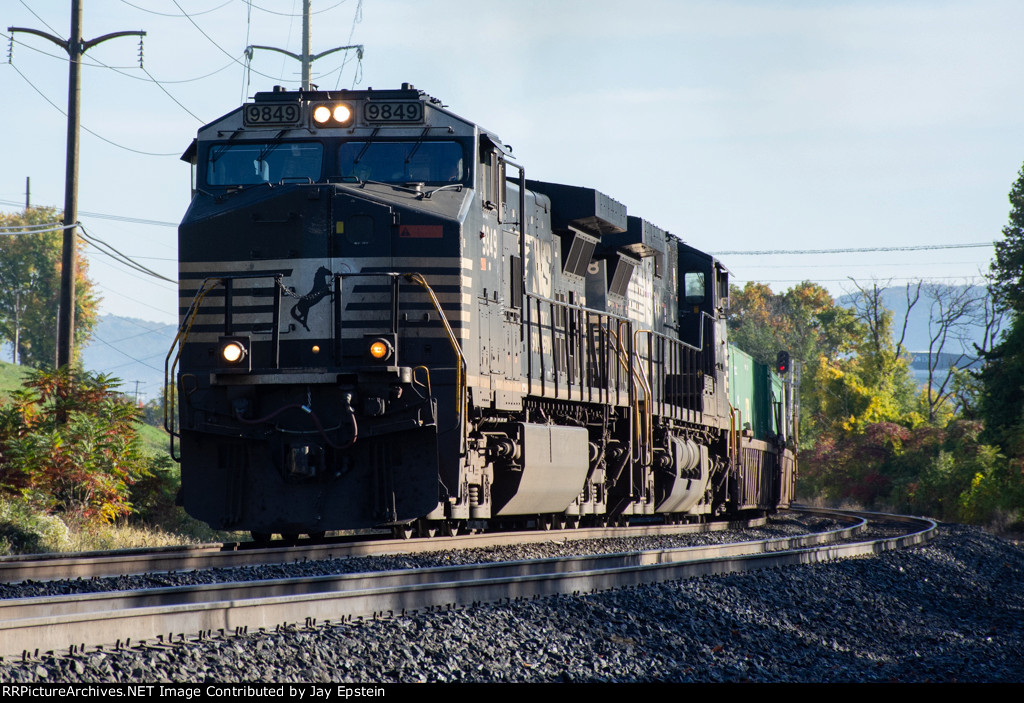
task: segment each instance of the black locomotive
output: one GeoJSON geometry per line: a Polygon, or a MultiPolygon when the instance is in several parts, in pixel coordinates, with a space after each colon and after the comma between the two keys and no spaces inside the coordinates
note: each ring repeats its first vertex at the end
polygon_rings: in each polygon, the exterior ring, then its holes
{"type": "Polygon", "coordinates": [[[789,504],[795,468],[783,385],[762,367],[750,364],[740,384],[731,365],[724,321],[729,275],[719,262],[642,219],[627,215],[625,206],[593,189],[530,180],[496,135],[452,113],[435,99],[405,83],[400,90],[258,93],[252,101],[202,128],[183,158],[193,165],[193,199],[179,230],[181,327],[167,368],[177,394],[172,435],[178,439],[184,508],[215,528],[290,535],[379,526],[455,530],[489,521],[600,522],[658,515],[696,520],[789,504]]]}

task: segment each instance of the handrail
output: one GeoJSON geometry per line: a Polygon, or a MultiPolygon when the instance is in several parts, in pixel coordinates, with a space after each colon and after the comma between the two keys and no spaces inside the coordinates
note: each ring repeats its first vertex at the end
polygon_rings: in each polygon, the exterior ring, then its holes
{"type": "Polygon", "coordinates": [[[174,438],[179,435],[175,428],[174,420],[176,416],[176,384],[171,385],[180,356],[182,348],[190,333],[200,306],[203,300],[220,279],[214,278],[205,278],[195,296],[179,327],[174,339],[165,358],[164,371],[164,427],[169,435],[171,457],[177,462],[181,458],[174,453],[174,438]],[[172,353],[174,357],[171,361],[172,353]]]}
{"type": "MultiPolygon", "coordinates": [[[[634,459],[648,465],[653,459],[653,418],[649,416],[651,402],[650,389],[645,380],[641,378],[633,364],[627,362],[629,354],[622,344],[621,336],[616,334],[609,328],[607,332],[615,342],[618,362],[629,376],[637,380],[638,384],[645,394],[645,410],[641,411],[638,400],[633,394],[630,399],[630,407],[635,419],[634,426],[634,435],[640,455],[634,459]]],[[[628,320],[620,320],[619,327],[620,334],[624,324],[628,327],[628,320]]],[[[633,357],[637,359],[635,349],[633,357]]]]}
{"type": "MultiPolygon", "coordinates": [[[[462,418],[466,417],[468,397],[468,389],[466,360],[452,328],[434,292],[421,273],[414,273],[401,274],[407,281],[418,284],[425,289],[440,318],[458,361],[456,371],[457,401],[457,412],[462,418]]],[[[462,422],[464,433],[468,431],[468,422],[462,422]]]]}

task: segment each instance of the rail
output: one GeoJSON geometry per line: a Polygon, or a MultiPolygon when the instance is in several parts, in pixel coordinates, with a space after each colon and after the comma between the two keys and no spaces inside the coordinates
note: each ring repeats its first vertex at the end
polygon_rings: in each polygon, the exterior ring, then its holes
{"type": "Polygon", "coordinates": [[[697,576],[813,563],[853,556],[868,556],[929,541],[937,528],[932,520],[882,515],[887,521],[904,520],[908,526],[902,536],[843,542],[837,539],[855,539],[856,528],[844,528],[827,537],[813,535],[720,545],[513,562],[501,562],[387,572],[338,575],[269,582],[161,589],[100,595],[7,601],[0,606],[0,655],[33,656],[33,652],[115,644],[119,648],[125,640],[155,639],[191,639],[217,631],[228,633],[303,621],[308,624],[399,614],[410,610],[450,605],[611,589],[697,576]]]}

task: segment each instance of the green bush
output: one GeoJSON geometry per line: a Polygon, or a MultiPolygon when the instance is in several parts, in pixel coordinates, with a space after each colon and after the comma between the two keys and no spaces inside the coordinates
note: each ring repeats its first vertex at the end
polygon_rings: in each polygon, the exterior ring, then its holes
{"type": "Polygon", "coordinates": [[[819,495],[831,501],[854,500],[868,507],[927,515],[948,521],[988,524],[1002,514],[1003,519],[1024,507],[1024,478],[1018,461],[1008,459],[995,447],[981,442],[982,425],[979,421],[956,420],[943,427],[924,425],[913,429],[890,423],[877,423],[866,426],[863,432],[849,433],[840,438],[823,437],[815,448],[801,455],[801,492],[819,495]]]}
{"type": "Polygon", "coordinates": [[[29,374],[22,389],[12,393],[11,402],[0,408],[0,489],[26,498],[40,511],[70,515],[74,519],[110,521],[131,512],[130,486],[151,473],[154,459],[142,451],[136,428],[141,412],[125,398],[114,391],[118,381],[110,377],[77,370],[62,369],[57,371],[36,370],[29,374]]]}

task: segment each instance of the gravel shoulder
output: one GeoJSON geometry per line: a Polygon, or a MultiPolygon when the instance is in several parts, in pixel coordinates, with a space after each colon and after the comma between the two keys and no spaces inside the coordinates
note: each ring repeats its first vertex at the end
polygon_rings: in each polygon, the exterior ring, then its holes
{"type": "Polygon", "coordinates": [[[931,545],[875,557],[688,580],[576,597],[556,597],[419,614],[379,621],[250,635],[170,648],[139,649],[0,664],[0,682],[225,682],[248,681],[307,682],[630,682],[741,681],[764,682],[1024,682],[1024,549],[974,528],[944,525],[931,545]]]}

